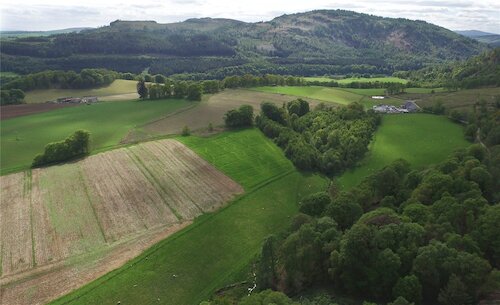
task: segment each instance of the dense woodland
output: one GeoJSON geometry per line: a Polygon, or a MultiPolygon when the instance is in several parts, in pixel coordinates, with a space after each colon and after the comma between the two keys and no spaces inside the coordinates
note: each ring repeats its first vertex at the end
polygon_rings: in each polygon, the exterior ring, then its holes
{"type": "Polygon", "coordinates": [[[62,89],[72,89],[95,88],[110,85],[116,78],[122,78],[121,74],[116,72],[104,69],[84,69],[79,73],[72,71],[45,71],[18,77],[5,84],[2,84],[2,89],[19,89],[24,91],[28,91],[38,89],[49,89],[53,88],[62,89]]]}
{"type": "Polygon", "coordinates": [[[264,102],[261,106],[261,115],[256,117],[256,124],[266,136],[274,140],[276,144],[284,150],[285,154],[294,164],[297,168],[307,171],[319,171],[327,175],[335,175],[352,166],[363,157],[367,151],[374,132],[381,121],[379,115],[371,111],[366,112],[361,104],[353,103],[345,107],[333,108],[320,104],[315,111],[309,111],[309,105],[307,101],[300,99],[290,102],[280,108],[273,104],[264,102]]]}
{"type": "Polygon", "coordinates": [[[151,73],[168,75],[179,74],[192,79],[221,79],[229,75],[262,74],[300,75],[305,76],[331,74],[364,73],[377,73],[390,74],[396,71],[421,68],[423,63],[433,64],[450,60],[460,60],[479,53],[487,47],[479,42],[426,22],[386,18],[340,10],[320,10],[300,14],[284,15],[267,22],[249,23],[226,19],[190,19],[180,23],[160,24],[153,21],[116,21],[105,27],[43,37],[26,37],[2,40],[1,49],[2,70],[25,74],[49,70],[70,70],[79,71],[86,68],[104,68],[121,72],[140,73],[147,68],[151,73]]]}
{"type": "Polygon", "coordinates": [[[471,58],[465,61],[431,66],[416,71],[398,72],[393,75],[405,78],[424,85],[440,86],[447,87],[451,89],[464,88],[464,89],[473,88],[484,86],[500,86],[500,47],[471,58]]]}
{"type": "Polygon", "coordinates": [[[216,305],[221,304],[349,304],[346,297],[384,304],[441,304],[445,305],[474,304],[484,296],[498,288],[500,277],[500,247],[497,240],[500,235],[500,210],[493,198],[498,198],[500,192],[494,181],[500,164],[498,144],[488,150],[480,145],[473,145],[469,149],[458,151],[441,163],[420,171],[411,170],[407,161],[399,160],[367,178],[352,190],[323,192],[311,195],[301,200],[300,213],[292,220],[288,230],[269,237],[265,240],[257,266],[257,286],[260,290],[275,289],[293,297],[315,286],[327,288],[330,293],[310,299],[302,298],[294,302],[286,296],[276,292],[264,291],[238,301],[228,296],[218,297],[208,304],[216,305]]]}

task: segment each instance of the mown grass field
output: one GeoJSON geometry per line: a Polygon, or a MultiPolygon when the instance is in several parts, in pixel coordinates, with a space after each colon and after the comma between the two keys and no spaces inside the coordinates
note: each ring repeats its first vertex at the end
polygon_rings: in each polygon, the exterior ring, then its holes
{"type": "Polygon", "coordinates": [[[384,167],[393,161],[400,158],[406,159],[415,168],[419,168],[429,164],[437,163],[443,160],[452,152],[456,149],[464,147],[470,144],[464,139],[463,133],[463,129],[460,125],[453,123],[444,116],[438,116],[427,114],[408,114],[404,115],[384,115],[382,124],[377,131],[373,142],[367,155],[358,167],[345,173],[336,180],[342,188],[350,188],[358,184],[365,177],[384,167]]]}
{"type": "Polygon", "coordinates": [[[135,259],[113,272],[52,303],[55,304],[115,304],[119,301],[124,304],[196,304],[209,297],[214,290],[236,280],[240,280],[239,276],[260,250],[263,239],[270,234],[281,230],[287,226],[291,218],[297,211],[297,200],[308,193],[327,188],[327,181],[317,175],[306,176],[296,171],[293,166],[284,156],[282,151],[255,129],[224,133],[212,138],[187,137],[179,139],[246,188],[246,194],[227,207],[218,212],[200,217],[193,225],[157,244],[135,259]]]}
{"type": "Polygon", "coordinates": [[[1,129],[1,148],[0,169],[2,174],[29,167],[36,154],[42,153],[45,145],[51,142],[63,140],[78,129],[85,129],[91,132],[91,145],[94,150],[104,149],[106,147],[116,145],[135,126],[144,124],[154,119],[160,118],[182,108],[190,106],[192,102],[170,99],[168,100],[109,102],[58,109],[48,112],[4,120],[0,121],[1,129]]]}
{"type": "Polygon", "coordinates": [[[134,98],[129,94],[135,94],[135,98],[138,97],[136,90],[137,81],[117,79],[108,86],[100,88],[90,89],[51,89],[35,90],[26,92],[25,99],[26,103],[42,103],[48,101],[52,101],[62,97],[71,97],[94,96],[100,97],[101,100],[111,99],[116,100],[117,96],[124,95],[123,100],[134,98]]]}

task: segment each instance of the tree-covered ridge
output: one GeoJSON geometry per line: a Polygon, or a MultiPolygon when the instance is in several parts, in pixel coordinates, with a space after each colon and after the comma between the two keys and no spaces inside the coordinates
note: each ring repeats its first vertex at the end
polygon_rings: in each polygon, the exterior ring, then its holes
{"type": "Polygon", "coordinates": [[[471,58],[465,61],[431,66],[415,71],[401,72],[396,73],[395,75],[409,79],[413,81],[425,84],[431,84],[437,86],[444,86],[452,88],[472,88],[491,85],[494,86],[500,86],[500,48],[496,48],[479,55],[471,58]]]}
{"type": "Polygon", "coordinates": [[[309,112],[309,105],[306,101],[300,99],[289,102],[280,109],[273,104],[264,102],[261,106],[261,114],[256,119],[256,124],[266,136],[274,139],[275,143],[283,149],[286,155],[298,169],[309,171],[319,171],[327,175],[335,175],[352,166],[363,157],[367,151],[374,132],[380,123],[380,116],[372,111],[366,112],[361,104],[353,103],[345,107],[331,108],[322,105],[314,111],[309,112]]]}
{"type": "Polygon", "coordinates": [[[205,78],[222,78],[230,74],[265,73],[304,75],[316,75],[354,72],[391,73],[395,71],[422,67],[423,63],[433,63],[466,58],[483,50],[485,46],[475,41],[440,27],[420,21],[386,18],[340,10],[323,10],[278,17],[268,22],[248,23],[226,19],[190,19],[180,23],[160,24],[153,21],[116,21],[105,27],[73,33],[43,37],[29,37],[2,41],[1,54],[5,69],[22,73],[35,72],[48,69],[79,70],[85,68],[101,67],[124,72],[139,72],[148,67],[154,74],[193,73],[206,73],[205,78]]]}

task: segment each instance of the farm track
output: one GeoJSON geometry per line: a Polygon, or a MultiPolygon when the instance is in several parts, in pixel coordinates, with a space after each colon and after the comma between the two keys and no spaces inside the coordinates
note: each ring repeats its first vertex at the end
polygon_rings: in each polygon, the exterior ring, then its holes
{"type": "Polygon", "coordinates": [[[159,236],[166,236],[183,227],[196,217],[205,212],[213,211],[243,191],[242,187],[177,141],[171,140],[160,140],[95,155],[78,162],[29,171],[0,177],[1,187],[0,220],[0,304],[40,304],[63,294],[119,266],[159,240],[159,236]],[[127,243],[131,250],[120,248],[127,243]],[[125,251],[127,255],[116,255],[125,251]],[[59,283],[50,285],[50,281],[59,283]]]}

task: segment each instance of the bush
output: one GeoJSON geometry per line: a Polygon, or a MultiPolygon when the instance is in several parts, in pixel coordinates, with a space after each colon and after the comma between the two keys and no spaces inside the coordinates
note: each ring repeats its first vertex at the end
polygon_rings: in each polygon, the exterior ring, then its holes
{"type": "Polygon", "coordinates": [[[254,116],[253,111],[253,107],[249,105],[243,105],[238,109],[229,110],[224,116],[224,120],[227,127],[244,127],[253,125],[254,116]]]}
{"type": "Polygon", "coordinates": [[[183,127],[181,135],[184,136],[188,136],[192,133],[191,132],[188,126],[187,125],[183,127]]]}
{"type": "Polygon", "coordinates": [[[86,155],[90,152],[90,132],[83,130],[78,130],[72,135],[67,138],[63,141],[58,142],[50,143],[45,146],[44,153],[36,156],[33,161],[32,166],[33,167],[70,160],[79,157],[86,155]]]}
{"type": "Polygon", "coordinates": [[[0,105],[19,104],[24,103],[24,99],[25,95],[23,91],[19,89],[13,89],[9,90],[1,90],[1,92],[0,105]]]}

